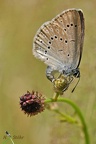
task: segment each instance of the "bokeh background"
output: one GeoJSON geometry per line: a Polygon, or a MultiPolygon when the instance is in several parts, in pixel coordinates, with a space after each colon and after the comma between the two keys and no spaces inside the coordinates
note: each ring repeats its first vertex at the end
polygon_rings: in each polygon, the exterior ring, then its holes
{"type": "MultiPolygon", "coordinates": [[[[85,37],[83,53],[82,60],[80,65],[81,77],[80,82],[77,87],[73,94],[71,91],[74,86],[72,83],[68,90],[64,95],[64,97],[68,97],[74,101],[79,106],[82,111],[88,126],[91,142],[92,144],[96,144],[96,0],[79,0],[81,1],[73,0],[19,0],[0,0],[0,144],[7,143],[7,144],[12,143],[8,140],[4,139],[5,132],[6,130],[10,132],[12,136],[22,136],[22,139],[14,139],[14,144],[40,144],[44,143],[49,144],[74,144],[78,143],[83,144],[83,136],[80,129],[75,126],[59,122],[59,117],[51,111],[45,110],[44,112],[33,117],[28,117],[20,110],[19,101],[19,97],[26,93],[27,90],[32,91],[33,89],[38,91],[48,97],[52,97],[53,93],[52,83],[48,81],[45,75],[46,65],[42,62],[36,59],[32,54],[32,44],[33,38],[36,32],[41,25],[45,22],[50,20],[58,14],[64,10],[71,8],[79,8],[83,10],[85,18],[85,26],[86,28],[85,33],[85,37]]],[[[61,105],[63,112],[66,106],[68,110],[73,111],[65,105],[61,105]]]]}

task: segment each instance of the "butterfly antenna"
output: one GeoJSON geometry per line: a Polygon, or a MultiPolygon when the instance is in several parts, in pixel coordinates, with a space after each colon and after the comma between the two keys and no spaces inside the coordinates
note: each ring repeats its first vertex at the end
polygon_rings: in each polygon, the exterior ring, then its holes
{"type": "Polygon", "coordinates": [[[71,92],[73,93],[78,84],[80,80],[80,76],[76,84],[72,90],[71,92]]]}

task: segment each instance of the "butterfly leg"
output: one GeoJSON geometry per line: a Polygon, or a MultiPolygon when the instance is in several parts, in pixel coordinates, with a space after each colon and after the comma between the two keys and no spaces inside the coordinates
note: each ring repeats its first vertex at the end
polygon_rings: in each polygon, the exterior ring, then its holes
{"type": "Polygon", "coordinates": [[[71,76],[69,78],[69,85],[73,80],[74,78],[71,76]]]}
{"type": "Polygon", "coordinates": [[[52,83],[55,79],[53,73],[54,70],[49,66],[47,66],[46,72],[46,76],[52,83]]]}
{"type": "Polygon", "coordinates": [[[73,77],[69,76],[68,80],[66,77],[66,84],[63,90],[63,92],[67,90],[70,84],[73,80],[73,77]]]}

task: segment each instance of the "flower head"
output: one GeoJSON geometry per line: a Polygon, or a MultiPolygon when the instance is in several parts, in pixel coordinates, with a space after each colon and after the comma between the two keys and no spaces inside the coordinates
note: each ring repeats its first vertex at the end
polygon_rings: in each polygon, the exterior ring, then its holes
{"type": "Polygon", "coordinates": [[[28,116],[36,115],[41,112],[45,109],[44,100],[46,99],[42,96],[43,95],[38,93],[38,92],[31,91],[33,92],[31,94],[28,90],[27,93],[20,97],[20,103],[21,109],[25,112],[23,113],[28,114],[28,116]]]}
{"type": "Polygon", "coordinates": [[[72,78],[71,80],[70,76],[67,76],[67,77],[61,74],[60,75],[57,79],[53,81],[53,85],[54,91],[62,95],[64,91],[66,91],[68,89],[70,82],[71,84],[72,78]]]}

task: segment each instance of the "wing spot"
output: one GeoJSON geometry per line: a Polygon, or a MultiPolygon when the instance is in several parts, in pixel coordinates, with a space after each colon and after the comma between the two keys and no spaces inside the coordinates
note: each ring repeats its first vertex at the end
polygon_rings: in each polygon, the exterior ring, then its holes
{"type": "Polygon", "coordinates": [[[51,30],[52,31],[53,31],[52,27],[51,30]]]}
{"type": "Polygon", "coordinates": [[[65,40],[65,43],[67,43],[67,40],[65,40]]]}
{"type": "Polygon", "coordinates": [[[73,26],[73,24],[70,25],[73,26]]]}
{"type": "Polygon", "coordinates": [[[61,41],[64,39],[60,38],[61,41]]]}
{"type": "Polygon", "coordinates": [[[57,51],[64,51],[61,49],[59,50],[57,51]]]}
{"type": "Polygon", "coordinates": [[[47,52],[47,50],[45,50],[45,55],[47,52]]]}
{"type": "Polygon", "coordinates": [[[69,58],[69,53],[68,56],[69,58]]]}
{"type": "Polygon", "coordinates": [[[50,46],[48,46],[48,49],[50,49],[50,46]]]}
{"type": "Polygon", "coordinates": [[[52,40],[55,38],[51,37],[51,41],[52,40]]]}
{"type": "Polygon", "coordinates": [[[51,44],[51,41],[49,41],[49,44],[51,44]]]}
{"type": "Polygon", "coordinates": [[[57,38],[56,34],[54,37],[57,39],[57,38]]]}
{"type": "Polygon", "coordinates": [[[48,58],[45,59],[48,60],[48,58]]]}
{"type": "Polygon", "coordinates": [[[77,27],[77,25],[74,26],[77,27]]]}
{"type": "Polygon", "coordinates": [[[66,29],[63,30],[66,31],[66,29]]]}
{"type": "Polygon", "coordinates": [[[60,30],[56,29],[57,32],[60,32],[58,31],[60,30]]]}
{"type": "Polygon", "coordinates": [[[66,26],[69,27],[69,25],[66,26]]]}

